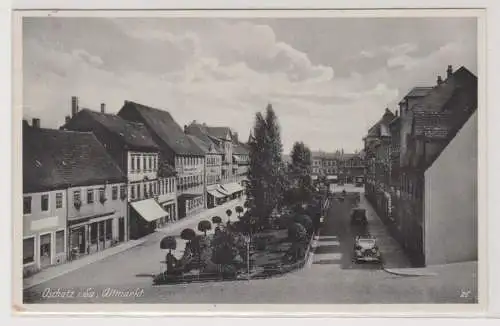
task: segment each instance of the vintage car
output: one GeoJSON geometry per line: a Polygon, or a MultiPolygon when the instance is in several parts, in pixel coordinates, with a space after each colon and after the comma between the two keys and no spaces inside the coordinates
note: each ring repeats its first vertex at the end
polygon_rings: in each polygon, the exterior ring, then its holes
{"type": "Polygon", "coordinates": [[[353,260],[357,263],[360,262],[370,262],[381,263],[381,256],[380,251],[377,245],[375,238],[370,236],[358,236],[355,240],[353,260]]]}
{"type": "Polygon", "coordinates": [[[351,210],[351,224],[361,225],[365,225],[367,224],[366,211],[365,209],[357,207],[356,207],[351,210]]]}

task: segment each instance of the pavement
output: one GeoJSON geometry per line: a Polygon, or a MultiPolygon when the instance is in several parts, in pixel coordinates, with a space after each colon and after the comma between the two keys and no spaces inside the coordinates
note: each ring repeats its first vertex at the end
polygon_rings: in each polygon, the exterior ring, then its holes
{"type": "Polygon", "coordinates": [[[127,260],[128,256],[140,253],[144,253],[144,263],[156,267],[150,269],[146,272],[144,268],[138,266],[131,270],[138,270],[137,274],[146,277],[161,271],[163,267],[160,262],[165,259],[166,251],[159,249],[159,242],[165,235],[172,235],[176,236],[177,244],[177,249],[172,253],[178,258],[182,257],[185,241],[178,236],[184,228],[193,228],[196,232],[199,221],[206,219],[210,220],[212,216],[219,215],[224,221],[228,220],[225,211],[229,208],[233,209],[232,221],[238,219],[233,208],[239,205],[243,207],[244,197],[223,204],[214,208],[205,210],[195,215],[184,218],[159,229],[155,232],[137,240],[132,240],[117,246],[81,258],[77,260],[45,269],[35,274],[28,278],[23,279],[23,286],[25,293],[32,289],[36,292],[36,289],[43,285],[49,284],[58,284],[60,279],[64,280],[66,274],[74,275],[83,274],[82,279],[89,279],[89,281],[94,281],[102,276],[102,274],[109,274],[110,278],[122,267],[128,266],[127,262],[121,266],[118,264],[123,259],[127,260]],[[86,270],[91,270],[94,272],[86,274],[86,270]]]}
{"type": "MultiPolygon", "coordinates": [[[[315,247],[305,268],[280,276],[269,279],[152,286],[151,274],[159,271],[161,267],[159,263],[165,256],[165,251],[159,250],[159,242],[164,235],[178,235],[183,227],[196,228],[197,220],[174,231],[156,232],[156,236],[137,246],[28,289],[24,292],[26,303],[128,303],[215,304],[219,303],[244,304],[374,304],[393,303],[397,304],[414,303],[420,304],[439,303],[477,303],[477,263],[469,262],[429,267],[426,271],[434,274],[427,276],[404,277],[388,273],[380,264],[355,264],[351,258],[355,234],[361,231],[350,226],[349,213],[353,203],[348,200],[343,202],[332,200],[320,229],[320,235],[314,240],[315,247]],[[60,295],[70,291],[70,295],[60,295]]],[[[386,251],[388,262],[408,271],[414,271],[405,265],[407,261],[394,245],[387,232],[383,232],[374,216],[369,221],[369,231],[375,233],[386,251]]],[[[226,207],[205,215],[204,219],[219,213],[223,218],[226,207]]]]}

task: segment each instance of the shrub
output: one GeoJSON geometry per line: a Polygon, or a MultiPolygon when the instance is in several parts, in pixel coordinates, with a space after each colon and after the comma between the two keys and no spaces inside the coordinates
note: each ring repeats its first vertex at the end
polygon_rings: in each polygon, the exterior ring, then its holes
{"type": "Polygon", "coordinates": [[[192,241],[196,236],[196,234],[194,230],[189,228],[187,228],[183,230],[180,235],[181,239],[188,241],[192,241]]]}
{"type": "Polygon", "coordinates": [[[198,229],[199,231],[204,233],[205,237],[207,231],[211,230],[212,226],[212,224],[207,220],[203,220],[198,223],[198,229]]]}
{"type": "Polygon", "coordinates": [[[238,217],[240,218],[242,213],[244,212],[244,208],[241,206],[236,206],[235,208],[236,214],[237,212],[239,216],[238,217]]]}
{"type": "Polygon", "coordinates": [[[162,249],[175,250],[177,245],[177,243],[175,237],[171,236],[167,236],[163,238],[160,243],[160,248],[162,249]]]}
{"type": "Polygon", "coordinates": [[[212,222],[213,224],[217,224],[217,225],[222,223],[222,220],[220,216],[213,216],[212,218],[212,222]]]}
{"type": "Polygon", "coordinates": [[[307,237],[307,233],[305,227],[298,223],[292,223],[288,228],[288,238],[293,242],[301,242],[305,241],[307,237]]]}

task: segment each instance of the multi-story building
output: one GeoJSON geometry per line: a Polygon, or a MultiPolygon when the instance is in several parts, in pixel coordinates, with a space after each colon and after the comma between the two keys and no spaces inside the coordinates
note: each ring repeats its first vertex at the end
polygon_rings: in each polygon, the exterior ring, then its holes
{"type": "Polygon", "coordinates": [[[127,120],[143,123],[146,127],[151,135],[155,143],[159,145],[160,149],[160,153],[159,168],[160,174],[164,171],[174,167],[176,175],[177,194],[178,216],[180,218],[194,214],[202,210],[206,207],[204,178],[205,152],[193,140],[184,133],[182,128],[177,124],[169,112],[129,101],[126,101],[117,115],[127,120]]]}
{"type": "Polygon", "coordinates": [[[129,219],[126,223],[126,228],[130,237],[135,239],[152,232],[158,227],[163,226],[167,221],[176,219],[176,204],[175,174],[172,168],[164,167],[160,175],[159,170],[159,148],[144,125],[140,123],[128,121],[116,115],[105,113],[105,108],[103,103],[100,112],[77,108],[72,110],[74,115],[62,128],[68,130],[93,132],[119,166],[127,174],[127,188],[128,192],[127,199],[129,203],[129,219]]]}
{"type": "Polygon", "coordinates": [[[92,133],[45,129],[40,128],[39,120],[35,119],[32,127],[23,122],[23,230],[24,234],[23,249],[24,270],[34,271],[72,259],[106,249],[126,239],[125,221],[127,217],[127,204],[124,196],[126,183],[125,175],[92,133]]]}
{"type": "Polygon", "coordinates": [[[191,124],[185,127],[185,132],[195,136],[208,145],[212,147],[212,156],[217,152],[218,157],[210,168],[215,170],[218,174],[219,165],[221,172],[219,182],[207,185],[207,195],[210,202],[209,206],[216,205],[235,198],[241,196],[244,190],[240,183],[243,176],[238,174],[239,167],[243,170],[248,161],[246,154],[241,148],[236,148],[237,136],[231,132],[230,128],[226,127],[212,127],[193,121],[191,124]],[[239,164],[238,161],[240,157],[243,159],[239,164]],[[241,153],[235,153],[235,149],[241,153]]]}
{"type": "Polygon", "coordinates": [[[313,180],[317,180],[321,177],[331,183],[355,183],[357,179],[364,177],[364,155],[360,152],[350,153],[346,153],[342,150],[338,150],[332,153],[320,151],[312,153],[312,174],[313,180]]]}
{"type": "Polygon", "coordinates": [[[249,160],[249,148],[244,144],[239,142],[236,135],[233,145],[233,173],[235,182],[243,186],[244,186],[248,179],[247,177],[248,175],[250,161],[249,160]]]}
{"type": "Polygon", "coordinates": [[[369,163],[366,188],[368,197],[382,218],[389,222],[394,235],[400,242],[416,265],[443,263],[477,258],[477,190],[477,118],[476,114],[477,102],[477,78],[463,66],[454,73],[449,65],[445,81],[439,75],[435,87],[424,87],[414,88],[400,103],[400,114],[392,119],[388,124],[390,132],[388,136],[379,125],[387,125],[388,118],[382,123],[383,119],[371,128],[365,140],[365,147],[369,163]],[[455,240],[445,235],[451,230],[459,238],[467,241],[455,240]]]}

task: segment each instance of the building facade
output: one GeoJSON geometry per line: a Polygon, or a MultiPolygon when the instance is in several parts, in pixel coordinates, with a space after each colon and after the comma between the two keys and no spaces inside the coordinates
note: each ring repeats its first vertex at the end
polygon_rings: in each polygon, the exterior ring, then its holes
{"type": "Polygon", "coordinates": [[[125,220],[127,216],[126,198],[118,196],[120,189],[125,189],[125,175],[92,133],[45,129],[40,128],[39,119],[34,119],[33,125],[29,126],[27,122],[23,123],[23,228],[24,235],[23,248],[23,263],[26,273],[31,273],[51,265],[57,264],[105,249],[125,240],[124,232],[120,235],[119,228],[120,219],[125,220]]]}
{"type": "Polygon", "coordinates": [[[126,196],[129,208],[128,218],[125,222],[125,239],[131,238],[136,239],[152,232],[166,223],[176,219],[176,208],[175,191],[171,191],[171,180],[175,174],[172,172],[159,175],[159,147],[153,140],[150,134],[144,125],[140,123],[128,121],[116,115],[105,113],[105,106],[101,104],[101,112],[96,112],[88,109],[72,108],[73,115],[62,128],[67,130],[88,131],[94,133],[127,177],[126,196]],[[168,183],[169,188],[161,187],[168,183]],[[160,191],[169,190],[165,194],[160,191]]]}
{"type": "Polygon", "coordinates": [[[205,175],[205,152],[189,137],[185,134],[183,130],[175,121],[172,117],[169,112],[126,100],[118,115],[124,119],[130,121],[138,122],[144,124],[151,135],[154,142],[160,147],[159,164],[159,173],[160,177],[171,177],[172,170],[175,172],[177,197],[177,216],[180,218],[195,214],[206,207],[205,185],[204,183],[205,175]]]}

